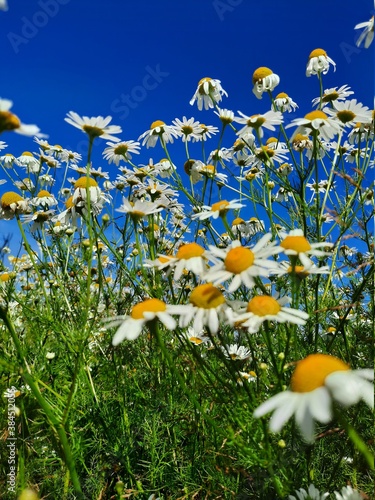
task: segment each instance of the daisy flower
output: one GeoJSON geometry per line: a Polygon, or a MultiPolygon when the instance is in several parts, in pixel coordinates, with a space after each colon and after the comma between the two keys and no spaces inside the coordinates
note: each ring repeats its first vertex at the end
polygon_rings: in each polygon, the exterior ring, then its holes
{"type": "Polygon", "coordinates": [[[325,112],[318,110],[306,114],[304,118],[299,118],[295,119],[284,128],[289,128],[294,126],[298,127],[293,135],[292,141],[297,134],[307,135],[314,133],[319,133],[319,136],[328,141],[341,131],[341,127],[340,122],[328,116],[325,112]]]}
{"type": "Polygon", "coordinates": [[[326,424],[331,421],[333,415],[332,408],[333,400],[347,408],[363,399],[369,407],[373,409],[374,403],[373,385],[369,382],[374,378],[374,371],[370,369],[351,370],[349,366],[341,360],[333,356],[325,354],[312,354],[298,362],[291,379],[291,389],[277,394],[259,406],[254,413],[255,419],[274,411],[270,423],[270,432],[279,432],[288,420],[294,415],[303,437],[306,442],[310,443],[314,441],[314,421],[326,424]]]}
{"type": "Polygon", "coordinates": [[[328,56],[325,50],[319,48],[312,51],[309,56],[309,59],[306,70],[306,76],[316,75],[321,74],[325,74],[328,72],[330,64],[333,65],[335,72],[336,66],[334,61],[330,58],[328,56]]]}
{"type": "Polygon", "coordinates": [[[40,207],[47,209],[57,204],[58,203],[54,196],[52,194],[45,190],[40,190],[42,191],[39,191],[35,198],[33,198],[30,202],[33,206],[40,207]]]}
{"type": "Polygon", "coordinates": [[[313,106],[320,105],[320,101],[325,104],[346,99],[346,98],[351,95],[355,93],[349,89],[351,88],[347,85],[344,85],[339,88],[336,87],[327,89],[324,90],[322,97],[313,98],[312,102],[313,106]]]}
{"type": "Polygon", "coordinates": [[[342,488],[340,493],[336,491],[334,492],[336,499],[337,500],[363,500],[363,496],[356,490],[352,490],[354,489],[349,485],[342,488]]]}
{"type": "Polygon", "coordinates": [[[112,134],[118,134],[122,132],[121,127],[116,125],[109,125],[113,117],[109,116],[105,118],[101,116],[94,117],[80,116],[76,112],[70,111],[65,119],[66,122],[77,128],[81,130],[89,136],[90,140],[92,140],[97,137],[111,141],[118,142],[121,140],[112,134]]]}
{"type": "Polygon", "coordinates": [[[134,203],[125,198],[123,198],[123,203],[116,211],[124,213],[129,214],[135,222],[149,215],[155,214],[162,211],[164,207],[159,207],[159,203],[137,200],[134,203]]]}
{"type": "Polygon", "coordinates": [[[356,25],[354,29],[360,29],[365,28],[359,36],[357,42],[356,40],[356,44],[359,48],[364,41],[364,48],[368,48],[372,42],[374,37],[374,16],[372,16],[369,21],[360,23],[356,25]]]}
{"type": "Polygon", "coordinates": [[[254,149],[254,154],[250,156],[249,164],[253,166],[259,166],[263,164],[271,164],[275,161],[279,163],[282,163],[289,159],[286,154],[286,150],[282,147],[266,146],[262,146],[254,149]]]}
{"type": "Polygon", "coordinates": [[[216,134],[217,134],[219,130],[217,127],[209,125],[206,125],[201,123],[200,126],[201,129],[200,134],[200,139],[198,140],[204,141],[216,134]]]}
{"type": "Polygon", "coordinates": [[[222,100],[222,95],[229,96],[223,88],[222,88],[220,80],[205,77],[199,81],[196,92],[195,93],[190,101],[190,105],[194,105],[195,101],[197,101],[198,110],[202,110],[204,105],[205,110],[212,108],[222,100]]]}
{"type": "Polygon", "coordinates": [[[206,250],[200,245],[194,242],[190,243],[187,243],[180,246],[177,252],[174,256],[159,254],[157,261],[149,261],[149,265],[162,269],[167,268],[174,269],[174,279],[179,280],[182,275],[184,270],[193,272],[195,275],[200,276],[206,270],[207,264],[206,250]]]}
{"type": "Polygon", "coordinates": [[[257,333],[265,321],[275,321],[279,323],[283,323],[287,322],[299,325],[305,325],[309,315],[302,311],[284,306],[290,302],[289,297],[276,298],[266,295],[256,295],[249,301],[245,312],[235,312],[229,308],[226,313],[230,325],[239,325],[243,328],[247,329],[249,333],[257,333]]]}
{"type": "Polygon", "coordinates": [[[106,143],[108,147],[103,151],[103,157],[107,160],[109,164],[113,163],[118,166],[121,161],[128,161],[132,159],[131,153],[135,154],[139,154],[140,147],[140,143],[135,141],[130,140],[128,141],[124,141],[117,143],[108,142],[106,143]]]}
{"type": "Polygon", "coordinates": [[[189,327],[187,331],[182,333],[180,337],[187,340],[191,343],[195,345],[199,345],[203,344],[210,345],[211,343],[209,337],[205,335],[203,330],[199,332],[197,332],[191,327],[189,327]]]}
{"type": "Polygon", "coordinates": [[[320,492],[313,484],[310,484],[307,491],[306,490],[302,488],[297,491],[297,489],[295,492],[297,496],[290,495],[288,496],[288,500],[324,500],[330,495],[329,492],[322,494],[320,492]]]}
{"type": "Polygon", "coordinates": [[[277,111],[276,112],[271,110],[263,114],[256,114],[251,116],[247,116],[240,111],[237,112],[242,116],[240,117],[235,117],[234,121],[237,123],[244,124],[243,128],[236,133],[242,138],[247,134],[251,134],[254,129],[258,133],[260,138],[264,137],[263,136],[263,128],[265,128],[272,131],[276,131],[274,125],[280,125],[283,121],[283,117],[281,112],[277,111]]]}
{"type": "Polygon", "coordinates": [[[17,159],[17,164],[25,168],[28,173],[38,173],[41,169],[41,165],[40,161],[36,158],[34,156],[31,152],[27,151],[24,151],[17,159]]]}
{"type": "Polygon", "coordinates": [[[254,72],[252,78],[253,88],[253,92],[255,96],[260,100],[264,91],[271,91],[279,84],[280,80],[279,76],[273,73],[272,70],[266,67],[258,67],[254,72]]]}
{"type": "Polygon", "coordinates": [[[96,181],[90,177],[84,176],[76,180],[74,184],[74,191],[72,201],[73,205],[78,205],[82,202],[86,203],[88,194],[91,203],[97,203],[101,195],[101,191],[96,181]]]}
{"type": "Polygon", "coordinates": [[[195,331],[201,331],[206,325],[212,334],[217,333],[219,326],[219,322],[227,306],[225,298],[221,291],[210,283],[196,286],[191,293],[189,299],[190,304],[182,305],[178,305],[170,306],[172,314],[179,315],[179,325],[184,328],[188,326],[191,321],[194,321],[192,326],[195,331]]]}
{"type": "Polygon", "coordinates": [[[227,125],[233,122],[234,120],[234,115],[233,111],[226,109],[222,109],[218,108],[218,111],[214,111],[214,112],[220,119],[223,124],[223,125],[227,125]]]}
{"type": "Polygon", "coordinates": [[[231,345],[226,345],[221,347],[222,350],[224,354],[227,358],[232,360],[235,361],[242,361],[251,358],[251,351],[243,346],[235,344],[229,344],[231,345]]]}
{"type": "Polygon", "coordinates": [[[147,148],[155,146],[159,138],[165,144],[169,143],[173,143],[173,138],[179,137],[178,136],[173,126],[168,126],[162,120],[157,120],[152,123],[149,130],[148,130],[139,136],[138,140],[143,139],[142,146],[146,145],[147,148]]]}
{"type": "Polygon", "coordinates": [[[275,273],[279,275],[288,274],[293,275],[297,277],[301,280],[307,277],[312,274],[326,274],[330,272],[330,268],[327,266],[323,266],[319,267],[311,262],[310,266],[301,266],[297,265],[293,267],[288,261],[283,261],[279,263],[279,271],[275,273]]]}
{"type": "Polygon", "coordinates": [[[254,247],[250,248],[242,246],[239,240],[233,241],[226,249],[220,249],[214,246],[210,246],[208,255],[212,255],[215,260],[218,258],[222,260],[211,267],[205,275],[205,279],[211,282],[215,285],[231,279],[232,280],[228,289],[232,293],[243,284],[250,289],[255,286],[254,277],[260,276],[268,277],[271,271],[279,268],[277,263],[266,258],[280,253],[281,247],[276,247],[274,243],[269,244],[273,234],[268,233],[259,240],[254,247]]]}
{"type": "Polygon", "coordinates": [[[225,201],[227,200],[221,200],[209,206],[203,205],[203,211],[197,213],[192,215],[192,219],[197,219],[204,220],[210,218],[216,219],[220,217],[224,217],[229,210],[232,209],[236,210],[246,206],[238,202],[240,200],[225,201]]]}
{"type": "Polygon", "coordinates": [[[282,92],[282,93],[277,94],[275,98],[274,103],[278,111],[283,112],[293,112],[298,106],[286,93],[282,92]]]}
{"type": "Polygon", "coordinates": [[[7,192],[2,195],[0,202],[0,219],[8,220],[13,219],[15,215],[27,213],[29,210],[29,206],[28,201],[21,197],[18,193],[12,192],[7,192]]]}
{"type": "Polygon", "coordinates": [[[200,123],[193,118],[188,119],[184,116],[181,121],[178,119],[172,120],[173,126],[174,124],[174,129],[178,137],[182,137],[182,142],[188,142],[191,140],[194,142],[201,140],[201,130],[200,123]]]}
{"type": "Polygon", "coordinates": [[[155,298],[150,298],[133,306],[130,315],[107,318],[106,329],[120,325],[112,340],[112,345],[116,346],[126,339],[129,340],[134,340],[140,335],[144,326],[156,319],[159,319],[168,330],[174,330],[176,327],[176,322],[170,314],[168,305],[164,302],[155,298]]]}
{"type": "Polygon", "coordinates": [[[291,260],[295,263],[296,257],[300,260],[301,264],[307,268],[312,266],[312,262],[309,257],[311,255],[319,257],[328,256],[331,254],[325,251],[319,250],[319,248],[333,247],[333,244],[329,242],[313,243],[309,243],[302,230],[300,229],[290,230],[290,233],[280,232],[282,240],[280,244],[285,254],[289,256],[291,260]]]}
{"type": "Polygon", "coordinates": [[[326,106],[323,110],[326,114],[337,119],[344,125],[354,126],[358,123],[366,124],[371,122],[373,118],[372,116],[373,112],[367,106],[363,106],[361,103],[357,103],[357,99],[353,99],[342,102],[333,102],[333,109],[326,106]]]}
{"type": "Polygon", "coordinates": [[[11,100],[5,99],[0,98],[0,133],[7,131],[13,131],[18,134],[28,136],[32,136],[39,135],[40,131],[39,127],[35,125],[28,125],[21,123],[20,119],[14,114],[10,110],[14,104],[11,100]]]}
{"type": "Polygon", "coordinates": [[[12,168],[14,164],[15,165],[18,165],[18,162],[16,158],[12,154],[8,153],[7,153],[4,155],[0,156],[0,162],[2,162],[2,166],[6,168],[12,168]]]}

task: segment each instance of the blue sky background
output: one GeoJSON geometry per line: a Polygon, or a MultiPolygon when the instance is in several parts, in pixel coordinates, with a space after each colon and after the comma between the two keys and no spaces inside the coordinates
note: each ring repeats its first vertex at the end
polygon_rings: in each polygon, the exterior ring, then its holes
{"type": "MultiPolygon", "coordinates": [[[[220,104],[234,111],[240,110],[249,115],[270,109],[269,99],[258,100],[252,93],[251,73],[259,66],[268,66],[281,77],[281,83],[275,90],[287,92],[300,107],[293,117],[302,117],[311,110],[311,99],[319,95],[318,78],[306,78],[305,69],[309,53],[316,48],[324,48],[337,65],[336,73],[331,70],[324,78],[324,88],[349,84],[359,101],[372,108],[374,91],[374,59],[373,46],[366,50],[355,47],[355,24],[368,20],[373,13],[374,6],[372,0],[318,0],[303,2],[295,0],[262,2],[250,0],[191,0],[187,2],[139,0],[122,1],[118,0],[8,0],[10,10],[0,13],[1,86],[0,96],[14,101],[13,111],[26,123],[36,123],[49,137],[49,142],[83,153],[86,149],[86,135],[64,122],[66,113],[72,110],[83,116],[113,115],[112,123],[123,127],[122,140],[135,140],[156,120],[170,121],[185,115],[205,123],[220,126],[219,119],[211,112],[200,112],[188,104],[199,80],[207,76],[219,79],[229,96],[220,104]],[[143,82],[151,67],[151,72],[159,68],[160,80],[152,89],[142,91],[143,82]],[[138,103],[132,97],[133,109],[121,102],[122,95],[137,96],[138,103]]],[[[38,151],[32,139],[8,133],[0,137],[10,145],[6,151],[18,156],[25,150],[38,151]]],[[[93,155],[94,165],[106,168],[101,156],[106,141],[97,140],[93,155]]],[[[152,156],[157,161],[164,156],[158,145],[142,158],[143,162],[152,156]]],[[[9,223],[0,221],[0,233],[9,231],[9,223]]],[[[10,189],[9,183],[0,187],[0,193],[10,189]]]]}

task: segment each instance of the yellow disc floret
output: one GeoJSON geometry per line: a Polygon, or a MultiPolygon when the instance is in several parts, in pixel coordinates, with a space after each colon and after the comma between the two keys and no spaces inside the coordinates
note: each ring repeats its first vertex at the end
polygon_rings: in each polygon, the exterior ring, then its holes
{"type": "Polygon", "coordinates": [[[247,311],[259,316],[277,315],[281,309],[281,307],[277,301],[277,300],[272,297],[265,295],[261,296],[256,296],[252,298],[249,302],[247,307],[247,311]]]}
{"type": "Polygon", "coordinates": [[[20,202],[25,200],[17,193],[13,192],[6,192],[1,198],[1,208],[5,210],[11,208],[12,204],[20,202]]]}
{"type": "Polygon", "coordinates": [[[190,303],[199,308],[207,309],[216,308],[225,303],[225,299],[223,295],[219,289],[215,287],[210,283],[197,286],[192,292],[190,296],[190,303]]]}
{"type": "Polygon", "coordinates": [[[202,256],[205,251],[205,249],[198,244],[194,242],[182,245],[178,250],[176,256],[178,259],[185,260],[193,258],[202,256]]]}
{"type": "Polygon", "coordinates": [[[328,117],[324,112],[319,110],[315,110],[306,114],[304,118],[308,120],[312,121],[316,119],[321,119],[326,120],[328,117]]]}
{"type": "Polygon", "coordinates": [[[292,376],[291,383],[291,387],[294,392],[309,392],[323,386],[327,376],[336,371],[346,371],[350,369],[348,365],[336,357],[324,354],[312,354],[297,363],[297,366],[292,376]]]}
{"type": "Polygon", "coordinates": [[[228,210],[229,202],[225,200],[222,200],[213,204],[212,203],[211,209],[213,212],[218,211],[219,211],[219,213],[225,212],[228,210]]]}
{"type": "Polygon", "coordinates": [[[254,84],[264,79],[264,78],[273,74],[273,71],[267,67],[259,67],[259,68],[255,70],[253,74],[252,79],[253,84],[254,84]]]}
{"type": "Polygon", "coordinates": [[[51,193],[49,193],[49,192],[45,190],[41,190],[37,195],[38,199],[39,198],[51,197],[51,193]]]}
{"type": "Polygon", "coordinates": [[[280,246],[286,250],[293,250],[298,253],[303,252],[305,252],[311,250],[311,246],[308,241],[304,236],[286,236],[286,237],[280,244],[280,246]]]}
{"type": "Polygon", "coordinates": [[[150,129],[152,130],[156,128],[161,127],[165,125],[165,122],[164,122],[160,120],[155,120],[157,121],[152,122],[150,129]]]}
{"type": "Polygon", "coordinates": [[[327,54],[325,50],[319,48],[314,50],[310,53],[309,58],[310,59],[321,56],[323,56],[327,57],[327,54]]]}
{"type": "Polygon", "coordinates": [[[98,187],[98,185],[96,181],[92,178],[90,177],[85,176],[81,177],[75,182],[74,187],[75,189],[79,188],[83,188],[84,189],[88,187],[98,187]]]}
{"type": "Polygon", "coordinates": [[[224,263],[226,270],[234,274],[239,274],[247,269],[252,266],[255,257],[253,252],[250,249],[241,246],[230,249],[224,261],[224,263]]]}
{"type": "Polygon", "coordinates": [[[150,312],[154,313],[166,311],[166,304],[162,301],[153,297],[152,299],[148,299],[142,302],[137,304],[132,308],[131,317],[134,319],[144,319],[144,312],[150,312]]]}

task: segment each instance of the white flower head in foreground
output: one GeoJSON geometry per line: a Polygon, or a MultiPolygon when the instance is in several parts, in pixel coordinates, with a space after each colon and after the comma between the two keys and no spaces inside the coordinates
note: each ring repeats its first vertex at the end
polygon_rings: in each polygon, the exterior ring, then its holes
{"type": "Polygon", "coordinates": [[[311,255],[321,257],[331,255],[327,252],[318,249],[322,247],[331,247],[334,245],[330,242],[310,243],[309,242],[301,229],[290,230],[290,233],[280,232],[281,239],[283,238],[280,244],[285,254],[289,256],[293,262],[293,257],[298,257],[302,265],[307,268],[311,267],[313,263],[309,257],[311,255]]]}
{"type": "Polygon", "coordinates": [[[113,338],[112,343],[115,347],[124,340],[133,340],[137,338],[146,324],[158,318],[168,330],[173,330],[176,326],[176,322],[170,314],[169,310],[169,306],[159,299],[151,298],[137,304],[133,306],[130,315],[126,316],[121,316],[107,319],[106,329],[121,324],[113,338]]]}
{"type": "Polygon", "coordinates": [[[336,499],[337,500],[363,500],[363,496],[356,490],[352,490],[354,489],[349,485],[342,488],[340,493],[336,491],[334,492],[336,499]]]}
{"type": "Polygon", "coordinates": [[[250,248],[244,247],[238,240],[234,241],[226,249],[221,249],[214,246],[210,246],[210,253],[215,258],[223,259],[211,267],[205,276],[206,280],[211,282],[215,285],[223,282],[232,279],[231,283],[228,289],[232,293],[243,284],[250,289],[255,285],[254,278],[258,276],[268,277],[271,272],[278,269],[278,264],[275,262],[266,258],[279,253],[283,250],[274,243],[269,244],[272,237],[271,233],[268,233],[259,240],[254,247],[250,248]]]}
{"type": "Polygon", "coordinates": [[[312,484],[310,484],[307,491],[306,490],[302,488],[295,492],[297,496],[290,495],[288,496],[288,500],[324,500],[329,496],[329,492],[324,493],[320,493],[320,491],[312,484]]]}
{"type": "Polygon", "coordinates": [[[28,213],[29,211],[29,205],[28,201],[21,197],[18,193],[12,192],[7,192],[2,195],[0,202],[0,219],[8,220],[13,219],[16,215],[28,213]]]}
{"type": "Polygon", "coordinates": [[[193,106],[196,100],[199,111],[203,109],[203,105],[205,110],[212,108],[221,101],[223,95],[228,96],[225,90],[222,88],[220,80],[205,77],[199,81],[196,91],[189,103],[193,106]]]}
{"type": "Polygon", "coordinates": [[[255,96],[260,100],[264,91],[271,91],[279,84],[280,80],[278,75],[274,74],[272,70],[266,67],[258,67],[254,72],[252,78],[253,88],[253,92],[255,96]]]}
{"type": "Polygon", "coordinates": [[[282,92],[276,95],[274,103],[278,111],[283,112],[293,112],[298,106],[286,93],[282,92]]]}
{"type": "Polygon", "coordinates": [[[121,127],[116,125],[109,125],[113,117],[109,116],[105,118],[101,116],[94,117],[80,116],[76,112],[70,111],[65,119],[66,122],[77,128],[81,130],[89,136],[91,141],[97,137],[111,141],[118,142],[121,140],[112,134],[118,134],[122,132],[121,127]]]}
{"type": "Polygon", "coordinates": [[[349,89],[351,88],[347,85],[344,85],[339,88],[335,87],[333,88],[325,89],[323,93],[322,98],[318,97],[313,99],[312,102],[313,106],[320,105],[320,101],[325,104],[329,103],[328,104],[332,103],[336,101],[344,100],[351,95],[355,93],[349,89]]]}
{"type": "Polygon", "coordinates": [[[160,120],[156,120],[151,124],[150,129],[145,132],[139,136],[138,140],[143,139],[142,146],[146,145],[147,148],[155,146],[159,138],[161,142],[165,144],[169,143],[173,143],[173,138],[177,138],[178,136],[173,126],[168,126],[164,122],[160,120]]]}
{"type": "Polygon", "coordinates": [[[135,154],[139,154],[140,143],[135,141],[129,140],[131,141],[125,141],[118,143],[107,142],[107,147],[103,152],[103,157],[107,160],[109,164],[113,163],[118,166],[121,160],[122,161],[128,162],[132,158],[131,153],[135,154]]]}
{"type": "Polygon", "coordinates": [[[359,48],[364,41],[364,47],[367,48],[370,46],[373,40],[374,36],[374,16],[372,16],[369,21],[360,23],[356,25],[354,29],[360,29],[364,28],[362,32],[359,36],[357,42],[356,40],[356,44],[359,48]]]}
{"type": "Polygon", "coordinates": [[[306,76],[316,75],[321,74],[325,74],[329,71],[329,66],[332,65],[336,70],[336,65],[334,61],[330,58],[328,56],[325,50],[319,48],[314,50],[310,53],[308,62],[306,70],[306,76]]]}
{"type": "Polygon", "coordinates": [[[276,298],[266,295],[259,295],[254,297],[248,302],[246,311],[237,313],[229,309],[226,312],[228,322],[232,325],[239,326],[247,329],[249,333],[257,333],[262,325],[265,321],[275,321],[279,323],[284,323],[286,322],[301,325],[305,324],[309,316],[306,312],[284,306],[291,301],[288,297],[276,298]]]}
{"type": "Polygon", "coordinates": [[[240,117],[236,117],[234,121],[241,124],[244,124],[244,127],[236,133],[242,138],[248,134],[251,134],[254,129],[261,139],[263,135],[263,128],[265,128],[272,131],[276,130],[274,125],[280,125],[283,121],[283,117],[281,111],[274,111],[270,110],[262,114],[256,114],[251,116],[247,116],[240,111],[237,112],[242,116],[240,117]]]}
{"type": "Polygon", "coordinates": [[[192,219],[198,219],[203,220],[207,219],[211,217],[215,219],[226,216],[226,214],[231,208],[236,210],[245,206],[238,201],[240,200],[233,200],[229,202],[225,200],[222,200],[215,203],[210,206],[202,205],[203,211],[192,215],[192,219]]]}
{"type": "Polygon", "coordinates": [[[294,415],[303,437],[305,441],[310,443],[314,441],[314,421],[326,424],[333,418],[332,405],[333,400],[348,408],[363,399],[370,408],[374,408],[374,399],[373,386],[370,382],[374,377],[374,372],[370,369],[351,370],[349,366],[341,360],[333,356],[325,354],[312,354],[298,362],[291,379],[291,389],[277,394],[259,406],[254,412],[254,417],[259,418],[270,412],[274,412],[270,420],[270,431],[279,432],[288,420],[294,415]]]}
{"type": "Polygon", "coordinates": [[[327,141],[331,140],[334,136],[340,132],[341,128],[340,122],[330,117],[324,112],[320,110],[316,110],[306,114],[304,118],[299,118],[295,119],[284,128],[289,128],[294,126],[298,127],[293,135],[292,140],[299,134],[305,135],[309,135],[313,133],[319,133],[320,137],[327,141]]]}
{"type": "Polygon", "coordinates": [[[351,99],[343,102],[333,102],[333,109],[328,107],[324,108],[323,112],[340,121],[344,126],[348,125],[353,127],[358,123],[368,124],[372,122],[373,116],[372,117],[373,111],[366,106],[364,106],[355,99],[351,99]]]}
{"type": "Polygon", "coordinates": [[[13,131],[21,135],[29,136],[33,136],[40,135],[40,129],[35,125],[28,125],[21,123],[20,119],[14,114],[10,110],[14,103],[10,100],[0,98],[0,134],[5,131],[13,131]]]}
{"type": "Polygon", "coordinates": [[[179,324],[183,328],[188,326],[191,321],[193,321],[193,327],[195,331],[200,331],[206,326],[213,335],[218,332],[220,318],[227,307],[226,300],[221,291],[210,283],[196,286],[191,293],[189,299],[190,304],[170,306],[172,314],[180,315],[179,324]]]}

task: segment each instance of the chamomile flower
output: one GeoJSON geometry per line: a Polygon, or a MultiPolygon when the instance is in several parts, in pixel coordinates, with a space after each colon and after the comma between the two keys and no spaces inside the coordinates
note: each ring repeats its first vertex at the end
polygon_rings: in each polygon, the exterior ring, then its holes
{"type": "Polygon", "coordinates": [[[157,260],[152,263],[154,267],[161,269],[165,268],[174,269],[174,279],[179,280],[184,270],[193,272],[197,276],[201,276],[206,269],[207,265],[207,252],[202,246],[194,242],[181,245],[174,256],[160,254],[157,260]]]}
{"type": "Polygon", "coordinates": [[[216,334],[219,328],[219,323],[227,306],[225,297],[219,289],[210,283],[205,283],[194,288],[189,297],[189,304],[183,305],[178,305],[170,306],[172,314],[179,315],[179,325],[184,328],[193,322],[192,326],[195,331],[201,331],[206,325],[212,334],[216,334]]]}
{"type": "Polygon", "coordinates": [[[212,108],[221,101],[223,95],[228,96],[225,90],[222,88],[220,80],[205,77],[200,80],[195,93],[190,101],[190,105],[194,105],[195,101],[197,101],[198,110],[202,110],[203,106],[205,110],[212,108]]]}
{"type": "Polygon", "coordinates": [[[103,157],[107,160],[109,164],[113,163],[118,166],[121,160],[126,162],[132,159],[132,154],[139,154],[140,147],[140,143],[135,141],[130,140],[128,141],[123,141],[118,143],[108,142],[106,143],[108,147],[104,149],[103,153],[103,157]]]}
{"type": "Polygon", "coordinates": [[[241,345],[233,344],[229,344],[231,345],[226,345],[221,347],[222,350],[225,356],[226,357],[234,361],[242,361],[251,358],[251,351],[243,346],[241,345]]]}
{"type": "Polygon", "coordinates": [[[247,329],[249,333],[257,333],[265,321],[274,321],[280,323],[290,323],[300,325],[305,325],[309,315],[303,311],[285,306],[291,301],[288,297],[276,298],[266,295],[255,295],[248,303],[244,312],[235,312],[229,309],[226,312],[229,324],[234,325],[239,325],[243,328],[247,329]]]}
{"type": "Polygon", "coordinates": [[[288,500],[324,500],[329,496],[329,492],[328,492],[321,494],[319,490],[312,484],[310,484],[307,491],[306,490],[302,488],[297,491],[297,489],[295,492],[297,496],[290,495],[288,496],[288,500]]]}
{"type": "Polygon", "coordinates": [[[33,136],[40,135],[40,129],[35,125],[28,125],[21,123],[20,119],[14,114],[10,110],[14,104],[11,100],[5,99],[0,98],[0,134],[5,131],[13,131],[21,135],[29,136],[33,136]]]}
{"type": "Polygon", "coordinates": [[[7,192],[2,195],[0,202],[0,219],[8,220],[12,219],[17,215],[21,214],[28,213],[29,209],[29,205],[28,201],[21,197],[18,193],[12,192],[7,192]]]}
{"type": "Polygon", "coordinates": [[[143,218],[149,215],[155,214],[162,211],[163,209],[158,203],[139,200],[133,202],[123,197],[123,203],[116,211],[124,213],[130,215],[134,221],[138,221],[143,218]]]}
{"type": "Polygon", "coordinates": [[[242,138],[246,135],[250,133],[251,134],[254,129],[261,139],[264,135],[263,130],[264,128],[272,131],[276,130],[274,125],[280,125],[283,121],[283,117],[281,111],[274,111],[270,110],[262,114],[257,114],[250,116],[245,115],[240,111],[238,111],[240,117],[235,117],[234,121],[237,123],[244,124],[244,127],[236,133],[242,138]]]}
{"type": "Polygon", "coordinates": [[[337,87],[326,89],[324,91],[322,97],[313,98],[312,102],[313,106],[320,105],[320,101],[324,104],[329,104],[338,101],[344,100],[351,95],[355,93],[349,89],[351,88],[347,85],[344,85],[339,88],[337,87]]]}
{"type": "Polygon", "coordinates": [[[340,122],[330,117],[324,112],[320,110],[316,110],[306,114],[304,118],[299,118],[295,119],[284,128],[289,128],[294,126],[298,127],[293,135],[293,140],[298,134],[307,135],[314,133],[318,133],[324,140],[328,141],[340,132],[341,128],[340,122]]]}
{"type": "Polygon", "coordinates": [[[78,205],[83,202],[87,202],[88,195],[91,203],[97,203],[101,195],[101,191],[95,179],[85,176],[83,176],[74,182],[74,191],[72,201],[73,205],[78,205]]]}
{"type": "Polygon", "coordinates": [[[357,99],[353,99],[342,102],[333,102],[333,109],[328,107],[324,108],[323,112],[338,120],[345,126],[354,126],[358,123],[368,124],[372,122],[373,116],[372,117],[373,112],[367,106],[363,106],[361,103],[357,103],[357,99]]]}
{"type": "Polygon", "coordinates": [[[192,327],[189,327],[186,332],[184,332],[179,336],[187,340],[191,343],[198,346],[199,345],[210,345],[211,343],[209,337],[204,334],[204,330],[203,330],[199,332],[195,331],[192,327]]]}
{"type": "Polygon", "coordinates": [[[150,129],[145,132],[139,136],[138,140],[143,139],[142,146],[146,145],[146,148],[154,147],[159,139],[163,144],[173,143],[174,138],[178,137],[178,136],[173,126],[167,126],[164,122],[160,120],[156,120],[151,124],[150,129]]]}
{"type": "Polygon", "coordinates": [[[114,317],[106,319],[106,329],[120,325],[112,340],[112,345],[116,346],[126,339],[129,340],[135,340],[141,333],[143,328],[150,322],[156,319],[160,320],[168,330],[173,330],[176,326],[176,322],[170,314],[169,309],[170,307],[163,301],[156,298],[149,298],[133,306],[130,315],[114,317]]]}
{"type": "Polygon", "coordinates": [[[285,93],[283,92],[276,95],[274,102],[275,105],[277,110],[281,112],[293,112],[299,106],[285,93]]]}
{"type": "Polygon", "coordinates": [[[88,135],[91,141],[97,137],[118,143],[121,140],[113,134],[118,134],[122,132],[121,127],[116,125],[109,125],[112,119],[111,115],[104,118],[101,116],[94,117],[80,116],[76,112],[70,111],[65,119],[65,121],[88,135]]]}
{"type": "Polygon", "coordinates": [[[57,200],[55,199],[54,195],[45,190],[42,190],[38,192],[38,193],[30,202],[33,206],[40,207],[47,209],[57,204],[57,200]]]}
{"type": "Polygon", "coordinates": [[[369,21],[360,23],[356,25],[354,29],[360,29],[364,28],[362,32],[359,36],[356,42],[357,47],[361,46],[362,42],[364,42],[364,47],[367,48],[370,46],[373,40],[374,36],[374,16],[372,16],[369,21]]]}
{"type": "Polygon", "coordinates": [[[329,71],[329,66],[332,65],[336,70],[336,65],[334,61],[330,58],[328,56],[325,50],[319,48],[314,50],[310,53],[308,62],[306,70],[306,76],[316,75],[321,74],[325,74],[329,71]]]}
{"type": "Polygon", "coordinates": [[[192,219],[196,219],[203,220],[210,218],[216,219],[220,217],[225,217],[228,211],[232,209],[236,210],[245,206],[238,201],[240,200],[235,200],[229,201],[225,200],[221,200],[209,206],[203,205],[202,207],[202,211],[192,215],[192,219]]]}
{"type": "Polygon", "coordinates": [[[266,67],[258,67],[254,72],[252,78],[253,88],[253,92],[255,96],[259,99],[261,99],[264,91],[271,91],[279,84],[280,80],[278,75],[274,74],[272,70],[266,67]]]}
{"type": "Polygon", "coordinates": [[[223,125],[227,125],[233,122],[234,120],[234,112],[230,110],[226,109],[222,109],[218,108],[218,111],[214,111],[214,112],[220,119],[223,124],[223,125]]]}
{"type": "Polygon", "coordinates": [[[333,244],[329,242],[311,243],[308,241],[301,229],[290,230],[290,233],[280,232],[280,236],[282,240],[279,245],[283,248],[284,253],[289,256],[291,260],[295,262],[295,256],[299,259],[302,265],[306,267],[311,267],[312,263],[311,259],[309,257],[310,255],[319,257],[330,256],[329,252],[318,250],[321,248],[333,247],[333,244]]]}
{"type": "Polygon", "coordinates": [[[274,411],[270,421],[270,431],[279,432],[288,420],[294,415],[303,437],[305,441],[310,443],[314,441],[314,421],[326,424],[333,418],[332,403],[335,401],[346,407],[358,403],[362,398],[371,409],[374,405],[373,385],[369,382],[375,377],[372,369],[353,370],[341,360],[333,356],[325,354],[312,354],[298,362],[291,379],[291,389],[277,394],[259,406],[254,413],[254,417],[258,418],[274,411]]]}
{"type": "Polygon", "coordinates": [[[363,496],[356,490],[352,490],[354,489],[349,485],[348,485],[344,487],[343,487],[340,492],[335,491],[334,493],[336,498],[336,500],[363,500],[363,496]]]}
{"type": "Polygon", "coordinates": [[[210,138],[214,135],[218,133],[219,129],[217,127],[209,125],[206,125],[201,123],[200,126],[201,131],[200,132],[200,139],[198,140],[204,141],[210,138]]]}
{"type": "Polygon", "coordinates": [[[4,155],[0,156],[0,162],[1,162],[3,167],[7,168],[11,168],[15,165],[18,165],[18,162],[16,158],[12,154],[8,153],[7,153],[4,155]]]}
{"type": "Polygon", "coordinates": [[[193,118],[188,119],[184,116],[182,120],[178,119],[172,120],[173,125],[176,133],[178,137],[181,137],[183,142],[188,142],[191,140],[194,142],[201,140],[201,130],[200,123],[193,118]]]}
{"type": "Polygon", "coordinates": [[[273,270],[278,269],[278,264],[272,260],[268,260],[267,257],[280,253],[281,249],[274,243],[269,244],[272,236],[269,232],[259,240],[254,247],[250,248],[242,246],[239,240],[233,241],[226,249],[221,249],[210,245],[208,254],[214,258],[216,262],[205,275],[205,279],[211,282],[215,285],[226,281],[231,280],[228,290],[232,292],[236,291],[243,283],[246,287],[251,288],[255,285],[254,278],[259,276],[268,277],[273,270]]]}

